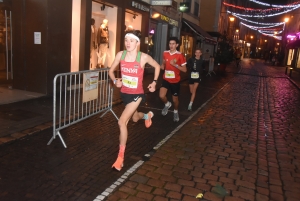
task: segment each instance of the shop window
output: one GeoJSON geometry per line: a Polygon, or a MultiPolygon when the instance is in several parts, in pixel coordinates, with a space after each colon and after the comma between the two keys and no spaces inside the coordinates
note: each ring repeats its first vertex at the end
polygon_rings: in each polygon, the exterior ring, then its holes
{"type": "Polygon", "coordinates": [[[114,6],[110,6],[92,1],[91,31],[90,52],[90,68],[93,69],[97,68],[110,67],[115,57],[116,51],[115,46],[116,48],[116,41],[117,19],[117,10],[118,8],[114,6]]]}
{"type": "MultiPolygon", "coordinates": [[[[126,10],[125,15],[125,30],[124,30],[125,32],[133,30],[137,30],[141,31],[142,17],[143,16],[139,13],[134,12],[130,10],[126,10]]],[[[138,52],[140,49],[140,47],[138,47],[138,52]]],[[[143,42],[141,38],[141,43],[143,42]]]]}
{"type": "Polygon", "coordinates": [[[156,42],[156,37],[157,33],[156,33],[157,28],[157,24],[152,22],[151,21],[150,28],[148,39],[148,54],[153,58],[155,58],[155,54],[156,42]]]}
{"type": "MultiPolygon", "coordinates": [[[[183,2],[188,4],[186,5],[188,5],[192,6],[191,1],[192,0],[186,0],[183,2]]],[[[192,9],[190,7],[187,12],[187,13],[191,13],[192,11],[192,9]]]]}
{"type": "Polygon", "coordinates": [[[287,61],[287,65],[291,65],[293,58],[294,53],[294,49],[289,49],[288,57],[287,61]]]}
{"type": "Polygon", "coordinates": [[[296,68],[300,68],[300,48],[298,48],[297,54],[298,52],[297,57],[297,63],[296,68]]]}
{"type": "Polygon", "coordinates": [[[193,37],[191,37],[187,35],[186,36],[182,36],[181,39],[180,52],[183,53],[186,58],[187,59],[188,59],[193,56],[193,47],[194,41],[193,37]]]}
{"type": "Polygon", "coordinates": [[[126,10],[125,17],[125,32],[128,31],[133,30],[137,30],[141,31],[142,17],[142,15],[138,13],[128,10],[126,10]]]}

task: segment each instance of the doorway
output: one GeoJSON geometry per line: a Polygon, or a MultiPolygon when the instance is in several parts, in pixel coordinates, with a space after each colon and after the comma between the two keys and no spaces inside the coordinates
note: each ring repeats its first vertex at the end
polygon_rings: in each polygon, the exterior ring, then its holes
{"type": "Polygon", "coordinates": [[[13,77],[12,56],[12,34],[11,23],[12,19],[11,4],[11,0],[4,0],[4,1],[0,3],[0,85],[3,86],[11,86],[12,84],[13,77]]]}

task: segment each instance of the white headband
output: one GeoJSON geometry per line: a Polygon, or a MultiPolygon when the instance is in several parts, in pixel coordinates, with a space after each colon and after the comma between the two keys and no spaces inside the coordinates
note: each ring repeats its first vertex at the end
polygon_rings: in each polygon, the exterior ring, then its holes
{"type": "Polygon", "coordinates": [[[128,33],[124,36],[126,37],[124,38],[129,37],[136,39],[139,43],[140,41],[140,39],[135,35],[131,33],[128,33]]]}

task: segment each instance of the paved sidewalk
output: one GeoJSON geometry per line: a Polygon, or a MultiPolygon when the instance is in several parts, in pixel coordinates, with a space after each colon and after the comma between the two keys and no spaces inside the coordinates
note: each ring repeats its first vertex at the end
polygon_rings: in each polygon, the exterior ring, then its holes
{"type": "Polygon", "coordinates": [[[265,67],[255,63],[243,66],[243,72],[252,75],[261,75],[259,76],[239,75],[221,90],[214,98],[193,114],[191,121],[175,130],[179,129],[161,146],[147,161],[138,163],[139,168],[129,177],[127,172],[122,177],[126,181],[119,187],[115,187],[119,180],[94,200],[103,200],[116,201],[120,200],[141,201],[147,200],[164,201],[172,200],[189,201],[195,200],[230,201],[254,200],[261,201],[267,200],[282,201],[298,201],[300,197],[300,152],[299,148],[300,142],[299,138],[300,128],[300,91],[288,80],[282,76],[282,72],[275,68],[265,67]],[[203,200],[195,197],[203,193],[203,200]],[[109,195],[106,200],[102,195],[109,195]]]}

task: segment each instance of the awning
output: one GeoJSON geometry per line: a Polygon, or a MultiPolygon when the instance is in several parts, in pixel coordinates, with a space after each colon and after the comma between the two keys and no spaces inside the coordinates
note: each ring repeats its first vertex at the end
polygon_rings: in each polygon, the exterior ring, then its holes
{"type": "Polygon", "coordinates": [[[183,18],[182,21],[182,23],[186,24],[186,25],[198,35],[202,36],[205,40],[207,42],[215,44],[217,43],[217,41],[205,31],[199,26],[183,18]]]}

